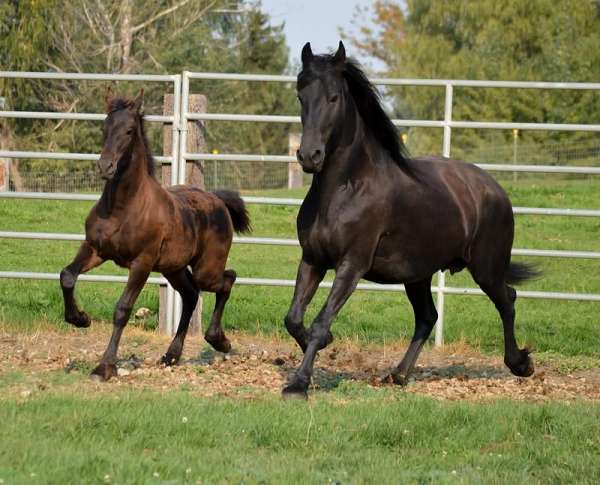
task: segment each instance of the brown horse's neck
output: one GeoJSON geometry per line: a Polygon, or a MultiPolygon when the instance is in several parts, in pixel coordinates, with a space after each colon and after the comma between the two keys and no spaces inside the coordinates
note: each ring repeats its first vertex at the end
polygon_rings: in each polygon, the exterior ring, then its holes
{"type": "Polygon", "coordinates": [[[140,126],[138,125],[137,133],[131,149],[127,152],[119,164],[126,168],[117,171],[114,177],[106,183],[98,205],[99,209],[99,214],[103,217],[108,217],[114,215],[119,211],[129,207],[139,191],[146,187],[148,183],[154,180],[148,169],[149,164],[153,162],[147,158],[151,157],[149,149],[146,145],[146,141],[140,126]]]}

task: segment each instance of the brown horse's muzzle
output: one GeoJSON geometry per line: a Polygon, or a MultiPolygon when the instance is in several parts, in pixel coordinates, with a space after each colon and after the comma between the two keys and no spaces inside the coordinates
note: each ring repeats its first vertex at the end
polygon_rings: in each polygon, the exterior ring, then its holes
{"type": "Polygon", "coordinates": [[[97,163],[100,175],[104,180],[108,180],[112,179],[116,171],[117,166],[117,162],[110,158],[105,158],[101,156],[97,163]]]}

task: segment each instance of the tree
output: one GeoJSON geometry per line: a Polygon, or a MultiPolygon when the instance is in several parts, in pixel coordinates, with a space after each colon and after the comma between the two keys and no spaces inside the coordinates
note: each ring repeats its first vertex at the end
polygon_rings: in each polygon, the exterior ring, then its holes
{"type": "MultiPolygon", "coordinates": [[[[0,5],[0,59],[6,70],[172,74],[185,70],[206,71],[283,73],[287,67],[288,54],[281,26],[272,26],[258,3],[249,3],[242,0],[80,0],[76,2],[60,2],[56,0],[16,0],[0,5]]],[[[0,95],[8,98],[12,110],[99,112],[103,108],[99,102],[107,84],[76,81],[26,81],[4,80],[0,86],[0,95]]],[[[9,131],[18,142],[19,149],[98,152],[101,139],[97,123],[22,120],[12,120],[9,131]]],[[[211,111],[237,112],[241,106],[258,113],[290,109],[294,99],[282,85],[232,85],[213,83],[196,83],[192,89],[207,95],[211,111]]],[[[209,142],[221,150],[239,151],[250,150],[285,151],[287,127],[268,128],[254,124],[213,124],[209,126],[209,142]]],[[[56,162],[25,160],[21,163],[27,168],[46,167],[63,170],[89,169],[93,164],[67,161],[56,162]]],[[[146,112],[160,112],[165,85],[150,82],[146,87],[146,112]]],[[[148,131],[155,150],[159,148],[160,130],[148,131]]],[[[120,83],[117,90],[132,93],[140,84],[120,83]]]]}
{"type": "MultiPolygon", "coordinates": [[[[359,12],[355,20],[361,27],[359,34],[350,39],[359,50],[381,59],[389,66],[388,74],[395,77],[578,82],[596,82],[600,76],[600,8],[598,2],[587,0],[576,2],[565,0],[508,0],[501,2],[490,0],[456,0],[451,2],[428,0],[407,0],[405,9],[396,1],[380,0],[375,2],[371,13],[378,31],[365,27],[360,19],[364,12],[359,12]]],[[[600,116],[600,97],[592,91],[539,91],[460,88],[456,90],[453,114],[454,119],[560,123],[597,123],[600,116]]],[[[396,109],[400,115],[408,118],[443,119],[444,89],[408,88],[394,98],[396,109]]],[[[481,138],[491,134],[472,130],[454,130],[455,146],[467,149],[481,143],[481,138]]],[[[440,151],[440,135],[431,131],[419,132],[416,151],[440,151]]],[[[507,132],[494,132],[491,136],[506,138],[513,136],[507,132]]],[[[558,141],[566,134],[555,133],[551,136],[558,141]]],[[[530,136],[534,140],[541,135],[531,132],[530,136]]]]}

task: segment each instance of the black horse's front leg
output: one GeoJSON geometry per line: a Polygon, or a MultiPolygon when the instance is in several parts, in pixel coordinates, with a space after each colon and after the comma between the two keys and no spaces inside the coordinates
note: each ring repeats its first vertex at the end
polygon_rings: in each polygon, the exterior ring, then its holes
{"type": "Polygon", "coordinates": [[[92,371],[91,378],[95,380],[105,381],[117,375],[116,360],[118,347],[123,330],[128,321],[132,309],[135,302],[146,282],[152,266],[133,266],[131,267],[126,287],[116,307],[113,318],[113,331],[107,348],[98,366],[92,371]]]}
{"type": "Polygon", "coordinates": [[[303,259],[300,263],[297,274],[296,283],[293,298],[289,309],[284,321],[289,334],[294,338],[303,351],[306,351],[308,343],[308,333],[303,323],[304,317],[307,307],[317,291],[320,282],[323,280],[326,270],[319,268],[308,263],[303,259]]]}
{"type": "Polygon", "coordinates": [[[75,284],[79,275],[88,271],[101,264],[105,261],[98,255],[96,250],[85,241],[81,246],[74,260],[60,272],[60,283],[63,294],[65,313],[64,320],[78,327],[89,327],[90,323],[90,317],[84,312],[79,310],[76,301],[74,293],[75,289],[75,284]]]}
{"type": "Polygon", "coordinates": [[[326,302],[313,323],[302,363],[288,385],[284,388],[282,393],[284,398],[293,397],[306,398],[308,388],[313,371],[314,361],[318,351],[328,345],[331,341],[330,327],[334,319],[348,298],[355,289],[364,272],[358,270],[346,261],[339,267],[330,293],[326,302]]]}

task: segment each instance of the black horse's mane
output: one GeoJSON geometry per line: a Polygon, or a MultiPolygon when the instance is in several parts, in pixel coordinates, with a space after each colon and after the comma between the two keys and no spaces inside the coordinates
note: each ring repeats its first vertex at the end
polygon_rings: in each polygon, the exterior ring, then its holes
{"type": "MultiPolygon", "coordinates": [[[[351,58],[346,58],[342,68],[342,72],[348,86],[350,93],[367,128],[380,143],[399,166],[405,167],[407,160],[410,156],[407,149],[400,139],[398,131],[390,118],[382,107],[380,95],[377,89],[369,80],[357,61],[351,58]]],[[[328,70],[338,69],[334,55],[330,54],[314,56],[309,66],[305,66],[298,76],[298,85],[300,89],[319,76],[318,74],[328,70]]]]}
{"type": "MultiPolygon", "coordinates": [[[[141,130],[142,140],[145,151],[148,174],[154,177],[155,175],[155,164],[145,130],[144,122],[142,113],[138,113],[137,115],[139,119],[139,125],[141,130]]],[[[128,109],[134,106],[134,99],[123,97],[116,97],[108,100],[107,113],[108,114],[125,109],[128,109]]]]}

